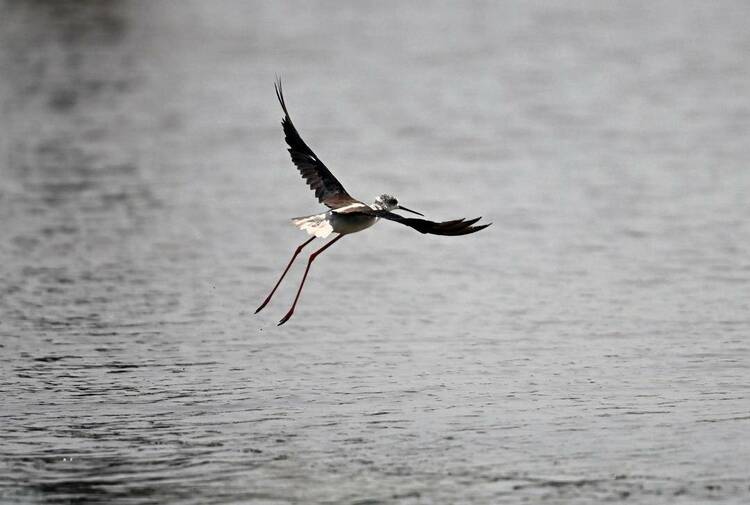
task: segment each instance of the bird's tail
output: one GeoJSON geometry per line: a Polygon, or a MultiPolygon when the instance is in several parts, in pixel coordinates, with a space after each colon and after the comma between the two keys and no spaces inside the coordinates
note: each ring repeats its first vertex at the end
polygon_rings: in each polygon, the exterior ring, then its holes
{"type": "Polygon", "coordinates": [[[301,217],[293,218],[292,221],[297,228],[317,237],[324,238],[328,237],[333,232],[333,228],[327,218],[327,213],[319,214],[301,217]]]}

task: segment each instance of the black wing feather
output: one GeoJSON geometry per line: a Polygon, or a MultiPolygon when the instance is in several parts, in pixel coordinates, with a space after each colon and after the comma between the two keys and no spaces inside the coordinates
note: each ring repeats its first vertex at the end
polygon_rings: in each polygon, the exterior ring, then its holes
{"type": "Polygon", "coordinates": [[[280,78],[275,84],[276,95],[285,114],[282,124],[285,135],[285,140],[289,147],[289,151],[292,160],[307,183],[315,192],[318,201],[333,209],[358,201],[349,195],[342,185],[324,164],[302,139],[291,120],[284,99],[280,78]]]}
{"type": "Polygon", "coordinates": [[[448,236],[457,236],[469,234],[477,232],[491,225],[492,223],[476,226],[472,226],[482,218],[462,219],[440,222],[436,222],[423,219],[413,218],[408,218],[389,211],[370,209],[366,210],[357,208],[359,209],[353,209],[351,213],[365,214],[378,217],[396,222],[410,227],[424,234],[430,234],[448,236]]]}

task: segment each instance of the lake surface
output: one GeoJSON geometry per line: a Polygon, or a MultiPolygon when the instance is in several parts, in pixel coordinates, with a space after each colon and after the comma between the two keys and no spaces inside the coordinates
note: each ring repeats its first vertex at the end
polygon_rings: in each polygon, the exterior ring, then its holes
{"type": "Polygon", "coordinates": [[[407,3],[107,2],[0,1],[0,93],[3,133],[0,137],[0,502],[40,504],[253,503],[407,504],[428,503],[747,503],[750,499],[750,101],[750,3],[744,1],[407,3]],[[287,157],[272,81],[281,74],[290,111],[302,135],[353,195],[368,201],[384,191],[435,220],[483,216],[494,225],[470,237],[434,237],[388,222],[340,241],[314,263],[295,316],[282,328],[275,325],[288,308],[304,269],[303,255],[267,309],[253,315],[303,236],[287,219],[321,210],[287,157]]]}

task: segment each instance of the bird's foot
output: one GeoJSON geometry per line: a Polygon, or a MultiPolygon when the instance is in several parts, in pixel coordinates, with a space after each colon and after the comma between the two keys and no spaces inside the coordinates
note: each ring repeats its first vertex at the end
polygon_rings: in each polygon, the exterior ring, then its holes
{"type": "Polygon", "coordinates": [[[290,310],[278,323],[277,326],[281,326],[282,325],[290,319],[293,314],[293,311],[290,310]]]}
{"type": "Polygon", "coordinates": [[[256,314],[266,307],[270,300],[270,297],[268,297],[255,311],[254,313],[256,314]]]}

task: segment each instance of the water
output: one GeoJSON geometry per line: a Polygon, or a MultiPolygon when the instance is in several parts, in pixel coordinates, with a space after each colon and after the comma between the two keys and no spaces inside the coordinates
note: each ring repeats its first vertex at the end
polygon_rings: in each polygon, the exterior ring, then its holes
{"type": "Polygon", "coordinates": [[[344,5],[326,2],[289,5],[215,2],[110,2],[5,2],[0,5],[0,92],[4,128],[0,146],[0,384],[0,498],[3,503],[514,503],[527,502],[747,503],[750,496],[750,301],[750,142],[750,37],[747,2],[601,2],[344,5]],[[483,215],[495,225],[480,233],[459,239],[424,236],[390,222],[339,242],[316,261],[294,319],[277,329],[303,270],[301,261],[267,309],[252,314],[303,237],[287,220],[320,209],[286,157],[272,85],[275,72],[283,76],[289,108],[302,134],[352,194],[368,201],[384,191],[436,220],[483,215]]]}

